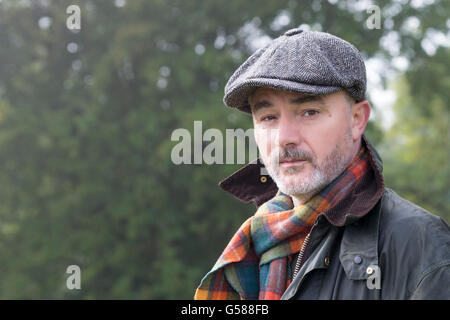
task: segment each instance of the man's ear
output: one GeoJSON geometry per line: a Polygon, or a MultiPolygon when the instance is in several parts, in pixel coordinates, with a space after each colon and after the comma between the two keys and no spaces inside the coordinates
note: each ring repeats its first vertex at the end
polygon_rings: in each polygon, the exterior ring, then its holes
{"type": "Polygon", "coordinates": [[[366,127],[371,111],[371,107],[368,101],[366,100],[356,103],[352,107],[351,117],[352,129],[352,136],[355,141],[360,139],[366,127]]]}

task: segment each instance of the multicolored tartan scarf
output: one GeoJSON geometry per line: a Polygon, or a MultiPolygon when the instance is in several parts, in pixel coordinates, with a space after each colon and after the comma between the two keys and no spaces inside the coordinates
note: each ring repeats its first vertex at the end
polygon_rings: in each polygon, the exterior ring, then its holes
{"type": "Polygon", "coordinates": [[[279,300],[290,283],[291,265],[292,256],[300,250],[304,240],[319,214],[336,205],[355,185],[365,174],[369,165],[367,158],[368,154],[365,147],[361,147],[359,153],[345,171],[329,185],[305,204],[294,208],[291,197],[278,191],[275,197],[259,207],[255,215],[246,220],[233,237],[212,269],[202,280],[195,293],[195,300],[204,300],[209,299],[218,300],[241,299],[279,300]]]}

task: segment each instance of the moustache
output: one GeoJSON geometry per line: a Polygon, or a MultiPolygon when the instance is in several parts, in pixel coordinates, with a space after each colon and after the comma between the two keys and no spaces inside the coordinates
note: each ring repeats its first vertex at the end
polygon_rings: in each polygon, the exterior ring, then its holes
{"type": "Polygon", "coordinates": [[[314,156],[310,153],[306,151],[299,149],[294,148],[296,147],[292,147],[290,148],[284,148],[280,150],[278,154],[274,153],[275,154],[271,157],[272,163],[274,163],[279,164],[280,162],[289,161],[308,161],[313,163],[314,161],[314,156]]]}

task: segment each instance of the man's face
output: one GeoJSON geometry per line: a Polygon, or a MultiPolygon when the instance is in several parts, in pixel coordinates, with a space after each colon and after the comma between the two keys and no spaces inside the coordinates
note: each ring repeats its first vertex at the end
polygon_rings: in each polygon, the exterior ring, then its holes
{"type": "Polygon", "coordinates": [[[313,96],[267,88],[258,88],[250,98],[250,102],[255,130],[255,138],[263,161],[270,175],[283,193],[293,196],[308,198],[321,190],[333,180],[349,165],[353,158],[355,147],[352,131],[352,110],[350,104],[343,91],[323,96],[313,96]]]}

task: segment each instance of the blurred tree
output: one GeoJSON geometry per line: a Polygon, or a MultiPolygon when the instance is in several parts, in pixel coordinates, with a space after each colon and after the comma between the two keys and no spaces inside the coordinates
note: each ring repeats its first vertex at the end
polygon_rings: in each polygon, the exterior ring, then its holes
{"type": "MultiPolygon", "coordinates": [[[[433,168],[442,167],[447,173],[435,179],[433,198],[422,196],[430,184],[426,174],[410,160],[418,156],[405,154],[414,150],[431,153],[431,146],[441,146],[438,134],[446,131],[448,87],[434,80],[434,75],[448,82],[445,58],[437,60],[424,54],[421,42],[429,28],[447,33],[449,1],[438,1],[424,6],[403,1],[380,1],[384,24],[381,30],[368,30],[364,21],[369,15],[359,1],[275,1],[246,2],[234,0],[201,1],[161,0],[105,1],[0,1],[0,183],[0,255],[3,259],[0,276],[0,298],[152,299],[191,298],[196,286],[237,228],[255,209],[250,205],[240,204],[217,187],[217,183],[242,165],[174,165],[170,160],[171,149],[177,143],[169,139],[176,128],[193,129],[193,120],[203,120],[203,129],[251,128],[250,116],[224,108],[222,102],[223,88],[229,76],[247,56],[266,41],[297,25],[330,32],[355,44],[366,57],[381,56],[387,61],[394,55],[404,54],[413,67],[403,77],[410,87],[411,101],[429,101],[428,92],[433,91],[433,108],[421,124],[424,129],[433,121],[438,121],[427,137],[427,149],[419,149],[420,141],[406,145],[387,161],[387,167],[407,169],[388,172],[389,178],[407,196],[442,215],[449,205],[440,206],[439,196],[448,191],[448,166],[444,153],[432,159],[433,168]],[[71,263],[81,267],[81,290],[70,291],[65,287],[66,269],[71,263]],[[74,32],[66,28],[66,8],[74,3],[81,7],[81,30],[74,32]],[[414,35],[401,26],[415,16],[422,23],[414,35]],[[392,53],[385,37],[398,39],[401,51],[392,53]],[[413,177],[413,171],[420,175],[421,183],[412,184],[402,181],[413,177]]],[[[367,135],[377,144],[383,140],[383,134],[376,122],[370,122],[367,135]]],[[[413,127],[421,118],[417,116],[399,133],[421,137],[413,127]]],[[[410,114],[399,107],[399,118],[410,114]]],[[[405,89],[398,92],[402,97],[407,94],[405,89]]],[[[413,103],[416,109],[421,110],[421,104],[413,103]]],[[[429,169],[424,157],[422,165],[429,169]]]]}
{"type": "Polygon", "coordinates": [[[398,97],[395,107],[397,118],[396,122],[387,134],[385,140],[380,149],[385,156],[385,180],[388,185],[408,199],[424,207],[430,211],[450,221],[450,167],[448,163],[450,156],[450,109],[448,105],[448,95],[450,91],[450,72],[448,64],[450,56],[450,50],[440,48],[433,57],[425,58],[424,64],[428,67],[421,68],[421,79],[415,74],[410,74],[398,79],[395,86],[398,97]],[[434,88],[428,87],[428,82],[423,83],[424,79],[429,79],[434,88]],[[422,93],[417,96],[412,92],[413,88],[422,93]],[[426,91],[421,84],[428,88],[426,91]],[[407,81],[408,77],[412,80],[407,81]]]}

